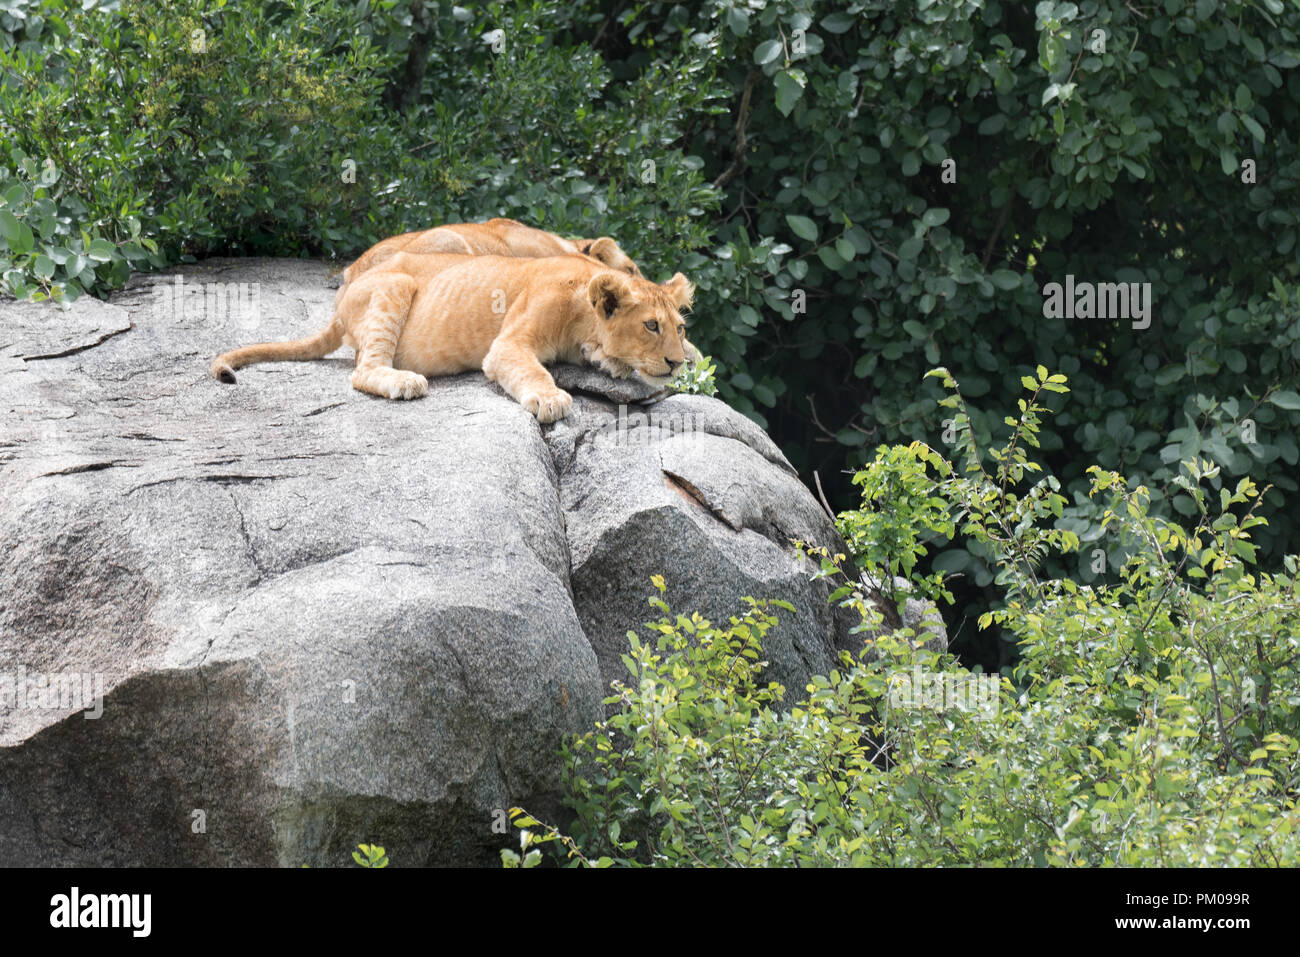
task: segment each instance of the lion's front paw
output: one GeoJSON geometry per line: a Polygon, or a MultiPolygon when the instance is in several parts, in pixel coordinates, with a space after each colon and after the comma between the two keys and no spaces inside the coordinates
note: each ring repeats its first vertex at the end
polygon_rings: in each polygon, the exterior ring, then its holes
{"type": "Polygon", "coordinates": [[[599,367],[614,378],[627,378],[635,371],[632,366],[618,359],[610,357],[605,357],[599,363],[599,367]]]}
{"type": "Polygon", "coordinates": [[[557,388],[548,390],[525,393],[521,398],[520,403],[524,409],[535,415],[540,423],[549,423],[565,417],[572,408],[572,396],[565,391],[557,388]]]}

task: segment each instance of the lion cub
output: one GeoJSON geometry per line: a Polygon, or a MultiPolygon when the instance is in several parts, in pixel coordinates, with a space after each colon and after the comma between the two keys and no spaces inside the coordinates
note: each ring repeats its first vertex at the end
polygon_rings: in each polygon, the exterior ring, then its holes
{"type": "Polygon", "coordinates": [[[401,234],[381,241],[368,249],[343,271],[343,289],[365,272],[401,253],[487,255],[535,258],[577,253],[591,257],[612,269],[638,277],[643,276],[637,264],[622,251],[615,240],[609,237],[568,240],[551,233],[509,219],[495,218],[483,223],[450,224],[426,230],[401,234]]]}
{"type": "Polygon", "coordinates": [[[212,363],[211,373],[223,382],[235,382],[234,370],[259,361],[320,359],[346,343],[357,351],[351,382],[355,389],[394,400],[426,396],[429,376],[448,375],[480,369],[541,422],[552,422],[569,414],[571,395],[558,388],[543,363],[590,361],[618,378],[635,373],[652,384],[665,384],[689,354],[681,311],[690,305],[695,286],[680,273],[662,285],[617,272],[583,255],[527,259],[485,256],[399,253],[350,282],[329,326],[314,336],[296,341],[249,346],[223,354],[212,363]]]}

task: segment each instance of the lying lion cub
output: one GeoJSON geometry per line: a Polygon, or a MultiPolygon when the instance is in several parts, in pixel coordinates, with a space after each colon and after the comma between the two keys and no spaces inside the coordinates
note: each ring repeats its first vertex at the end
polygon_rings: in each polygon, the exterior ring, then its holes
{"type": "MultiPolygon", "coordinates": [[[[641,270],[610,237],[568,240],[510,219],[495,218],[483,223],[453,224],[391,237],[374,245],[343,271],[343,282],[335,297],[336,310],[342,302],[351,283],[367,271],[388,262],[399,254],[448,254],[502,256],[525,258],[540,258],[569,254],[582,254],[615,270],[643,279],[641,270]]],[[[687,341],[685,347],[688,361],[697,362],[701,358],[697,349],[687,341]]],[[[439,268],[427,263],[424,269],[426,278],[439,268]]]]}
{"type": "Polygon", "coordinates": [[[583,255],[526,259],[486,256],[399,253],[350,284],[329,326],[314,336],[296,341],[249,346],[223,354],[212,363],[211,373],[222,382],[234,383],[234,370],[259,361],[319,359],[347,343],[358,353],[351,381],[355,389],[394,400],[426,396],[429,377],[480,369],[543,423],[567,416],[572,396],[557,387],[542,363],[590,361],[618,378],[634,373],[654,385],[665,384],[689,353],[680,311],[690,305],[695,286],[679,272],[663,285],[616,272],[583,255]]]}
{"type": "Polygon", "coordinates": [[[496,218],[483,223],[452,224],[390,237],[371,247],[344,271],[344,289],[364,272],[402,252],[424,254],[432,253],[505,256],[527,258],[554,256],[576,253],[589,256],[612,269],[641,278],[641,271],[612,238],[568,240],[510,219],[496,218]]]}

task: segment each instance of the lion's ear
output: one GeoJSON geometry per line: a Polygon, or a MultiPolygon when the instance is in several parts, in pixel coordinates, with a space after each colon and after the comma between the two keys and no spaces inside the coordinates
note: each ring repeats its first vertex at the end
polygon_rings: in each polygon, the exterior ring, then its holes
{"type": "Polygon", "coordinates": [[[591,255],[590,251],[592,247],[598,240],[588,239],[573,239],[572,241],[575,245],[579,253],[586,255],[591,255]]]}
{"type": "Polygon", "coordinates": [[[588,289],[588,298],[598,315],[603,319],[609,319],[622,304],[630,292],[627,279],[619,273],[603,271],[596,274],[590,281],[588,289]]]}
{"type": "Polygon", "coordinates": [[[587,248],[583,250],[585,254],[611,267],[615,266],[624,258],[621,250],[615,240],[609,237],[601,237],[594,240],[587,241],[587,248]]]}
{"type": "Polygon", "coordinates": [[[679,271],[669,280],[661,285],[681,310],[691,307],[696,286],[679,271]]]}

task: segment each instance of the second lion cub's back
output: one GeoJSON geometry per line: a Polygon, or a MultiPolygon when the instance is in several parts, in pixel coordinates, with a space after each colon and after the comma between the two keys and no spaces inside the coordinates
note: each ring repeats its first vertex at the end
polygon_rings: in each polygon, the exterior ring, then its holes
{"type": "Polygon", "coordinates": [[[344,271],[344,284],[351,283],[367,271],[382,265],[393,257],[403,253],[420,254],[451,254],[524,257],[531,258],[579,253],[578,245],[552,234],[509,219],[495,218],[483,223],[451,224],[399,235],[382,241],[368,250],[344,271]]]}

